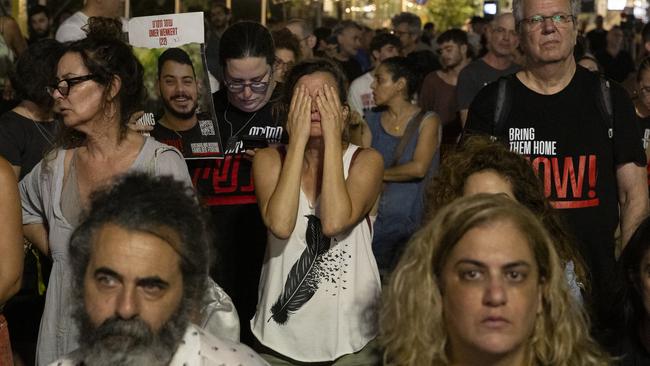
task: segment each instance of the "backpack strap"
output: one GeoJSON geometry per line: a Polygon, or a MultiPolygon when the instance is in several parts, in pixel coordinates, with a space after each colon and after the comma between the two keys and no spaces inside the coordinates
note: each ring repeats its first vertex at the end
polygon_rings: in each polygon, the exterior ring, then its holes
{"type": "Polygon", "coordinates": [[[614,123],[614,119],[612,98],[611,91],[610,81],[602,75],[599,78],[599,95],[598,97],[599,101],[598,105],[601,113],[606,124],[607,129],[609,138],[612,139],[614,133],[613,129],[614,123]]]}
{"type": "Polygon", "coordinates": [[[508,85],[513,75],[510,75],[499,78],[498,83],[497,96],[494,116],[491,140],[497,140],[502,135],[505,123],[509,115],[512,104],[512,100],[511,89],[508,85]]]}
{"type": "Polygon", "coordinates": [[[393,158],[391,166],[397,165],[403,154],[409,142],[419,128],[422,122],[425,112],[424,110],[420,110],[408,123],[406,128],[398,144],[395,149],[393,154],[393,158]]]}

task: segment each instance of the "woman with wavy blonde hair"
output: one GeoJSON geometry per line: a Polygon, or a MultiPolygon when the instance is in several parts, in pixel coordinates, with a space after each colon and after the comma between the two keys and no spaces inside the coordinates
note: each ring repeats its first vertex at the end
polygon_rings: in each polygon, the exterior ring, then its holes
{"type": "Polygon", "coordinates": [[[548,232],[528,209],[503,195],[478,194],[459,199],[441,209],[433,219],[414,235],[390,280],[380,314],[380,341],[384,348],[384,360],[387,365],[546,365],[571,366],[608,364],[608,358],[589,336],[587,317],[568,293],[560,261],[548,232]]]}

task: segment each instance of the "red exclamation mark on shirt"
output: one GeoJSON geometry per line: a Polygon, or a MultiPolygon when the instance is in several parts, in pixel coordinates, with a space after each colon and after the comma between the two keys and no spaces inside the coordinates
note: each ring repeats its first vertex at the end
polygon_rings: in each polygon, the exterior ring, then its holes
{"type": "Polygon", "coordinates": [[[596,198],[596,193],[597,169],[597,162],[596,155],[589,155],[588,179],[589,186],[589,190],[588,194],[589,198],[596,198]]]}

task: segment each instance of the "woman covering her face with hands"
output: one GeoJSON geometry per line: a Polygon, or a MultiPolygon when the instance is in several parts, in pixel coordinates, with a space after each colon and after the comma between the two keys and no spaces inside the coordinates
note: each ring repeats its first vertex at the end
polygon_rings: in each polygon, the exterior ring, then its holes
{"type": "Polygon", "coordinates": [[[372,230],[368,214],[378,197],[383,173],[382,157],[373,149],[362,149],[347,142],[344,137],[350,108],[343,104],[346,99],[345,82],[338,67],[328,60],[315,59],[296,64],[287,75],[283,105],[289,110],[286,125],[290,143],[282,148],[268,148],[257,152],[253,166],[256,193],[262,217],[268,229],[267,251],[260,284],[260,295],[256,314],[251,323],[254,334],[267,350],[261,354],[271,363],[320,362],[344,359],[364,364],[376,364],[377,357],[370,343],[377,333],[371,312],[380,294],[379,273],[371,250],[372,230]]]}

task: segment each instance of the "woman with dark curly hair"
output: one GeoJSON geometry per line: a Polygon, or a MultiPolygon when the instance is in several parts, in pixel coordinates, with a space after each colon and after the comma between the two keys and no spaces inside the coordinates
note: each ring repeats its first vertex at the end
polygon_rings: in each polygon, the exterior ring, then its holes
{"type": "Polygon", "coordinates": [[[286,28],[281,29],[273,32],[272,35],[275,47],[275,60],[273,68],[273,76],[276,81],[280,82],[284,82],[284,77],[294,64],[300,61],[302,58],[300,46],[300,42],[293,33],[286,28]]]}
{"type": "Polygon", "coordinates": [[[450,154],[441,166],[439,173],[432,181],[427,191],[427,214],[430,218],[442,207],[457,198],[479,193],[504,193],[522,204],[536,214],[554,239],[555,248],[566,267],[567,276],[572,292],[576,298],[581,299],[580,287],[585,290],[588,276],[585,265],[570,236],[564,228],[559,218],[545,197],[542,184],[527,160],[519,155],[511,152],[503,145],[480,136],[472,136],[454,153],[450,154]]]}
{"type": "Polygon", "coordinates": [[[88,25],[88,38],[69,44],[57,65],[56,83],[47,88],[65,125],[53,149],[20,183],[24,235],[44,253],[50,253],[53,261],[44,313],[42,317],[37,348],[37,365],[45,365],[77,348],[77,332],[71,317],[71,270],[68,259],[68,240],[73,230],[80,223],[83,212],[89,205],[91,193],[97,189],[111,184],[117,176],[130,171],[141,171],[157,175],[171,175],[191,185],[187,168],[180,153],[175,149],[155,141],[127,128],[128,117],[140,107],[144,91],[141,66],[128,45],[121,41],[121,25],[119,21],[106,18],[90,18],[88,25]]]}

